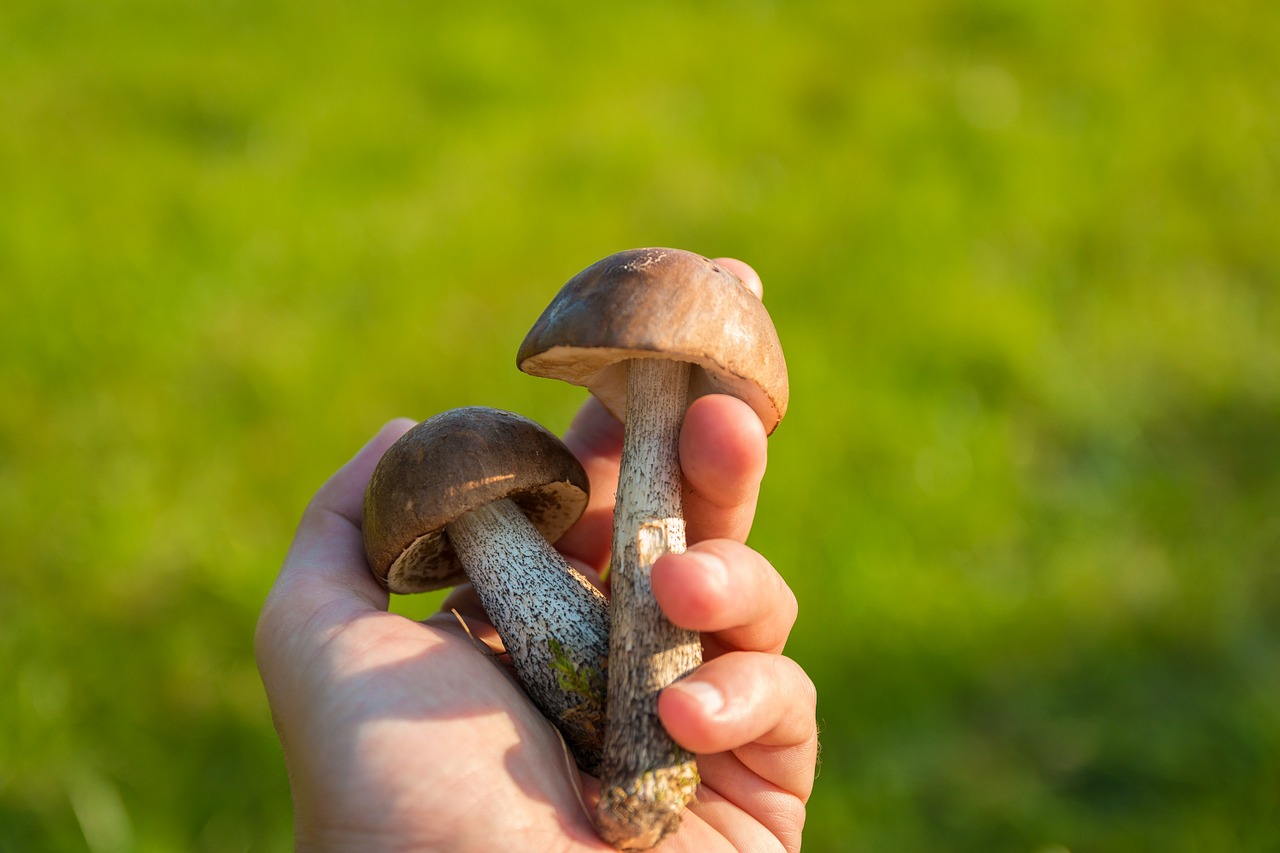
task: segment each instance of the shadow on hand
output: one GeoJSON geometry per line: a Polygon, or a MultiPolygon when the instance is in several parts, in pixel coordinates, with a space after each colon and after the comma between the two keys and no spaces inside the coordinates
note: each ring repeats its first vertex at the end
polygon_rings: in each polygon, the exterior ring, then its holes
{"type": "Polygon", "coordinates": [[[369,786],[375,799],[412,795],[411,788],[430,786],[468,786],[474,807],[478,798],[494,798],[492,812],[499,823],[523,810],[545,814],[549,805],[563,834],[584,843],[600,844],[589,818],[599,784],[577,768],[559,733],[524,694],[505,659],[493,651],[498,639],[486,621],[442,612],[421,623],[391,613],[365,613],[333,626],[317,666],[324,683],[317,685],[322,701],[311,713],[325,716],[325,725],[336,735],[326,739],[325,771],[346,786],[369,786]]]}

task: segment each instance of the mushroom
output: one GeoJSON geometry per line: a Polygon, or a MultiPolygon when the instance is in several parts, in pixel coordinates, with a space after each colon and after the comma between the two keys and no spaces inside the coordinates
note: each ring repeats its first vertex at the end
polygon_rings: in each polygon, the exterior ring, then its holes
{"type": "Polygon", "coordinates": [[[363,520],[365,548],[372,572],[388,591],[402,594],[431,591],[470,580],[508,654],[519,681],[542,713],[558,727],[582,769],[595,773],[600,756],[605,700],[609,623],[608,600],[551,546],[581,515],[588,500],[588,478],[580,463],[558,438],[533,421],[509,412],[472,406],[441,413],[413,427],[383,454],[366,489],[363,520]]]}
{"type": "Polygon", "coordinates": [[[657,718],[658,692],[702,663],[699,634],[670,625],[653,598],[649,569],[662,554],[686,549],[678,439],[688,401],[705,393],[727,393],[748,402],[770,434],[784,415],[789,394],[785,362],[773,324],[761,301],[731,273],[707,258],[682,250],[651,248],[615,253],[580,272],[563,287],[528,333],[518,352],[517,365],[525,373],[564,380],[589,388],[625,426],[613,535],[609,695],[596,822],[602,838],[620,849],[648,849],[678,825],[684,807],[696,794],[698,776],[694,757],[674,744],[657,718]]]}

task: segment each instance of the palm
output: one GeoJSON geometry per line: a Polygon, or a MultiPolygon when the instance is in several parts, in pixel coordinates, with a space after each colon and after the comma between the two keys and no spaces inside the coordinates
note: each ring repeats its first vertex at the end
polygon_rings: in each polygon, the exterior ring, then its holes
{"type": "Polygon", "coordinates": [[[315,729],[328,735],[325,745],[311,744],[309,755],[322,748],[329,766],[320,777],[328,782],[312,793],[316,813],[307,817],[320,833],[383,833],[427,845],[474,836],[479,850],[486,838],[502,837],[505,823],[514,828],[550,821],[556,812],[571,817],[578,808],[559,741],[504,670],[447,615],[424,625],[387,613],[367,613],[349,624],[327,644],[315,695],[322,698],[315,729]]]}
{"type": "MultiPolygon", "coordinates": [[[[555,731],[527,699],[508,670],[482,640],[492,631],[485,623],[444,611],[422,624],[379,611],[355,618],[325,646],[322,684],[318,684],[320,731],[346,733],[345,741],[329,738],[324,746],[327,786],[315,791],[317,835],[382,834],[427,845],[447,841],[452,849],[492,849],[493,839],[518,835],[535,850],[539,836],[549,845],[571,841],[575,850],[610,850],[594,834],[584,803],[594,792],[594,780],[578,772],[555,731]]],[[[711,832],[691,815],[681,833],[691,850],[715,849],[711,832]]]]}

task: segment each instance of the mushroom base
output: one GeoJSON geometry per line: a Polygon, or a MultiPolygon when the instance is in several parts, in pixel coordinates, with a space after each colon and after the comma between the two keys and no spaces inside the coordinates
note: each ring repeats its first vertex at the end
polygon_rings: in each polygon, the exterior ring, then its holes
{"type": "Polygon", "coordinates": [[[700,777],[692,757],[687,755],[685,760],[674,760],[663,767],[646,773],[633,781],[626,790],[618,785],[602,792],[596,815],[597,829],[602,838],[620,851],[647,850],[656,846],[660,840],[679,826],[684,809],[695,797],[700,777]]]}

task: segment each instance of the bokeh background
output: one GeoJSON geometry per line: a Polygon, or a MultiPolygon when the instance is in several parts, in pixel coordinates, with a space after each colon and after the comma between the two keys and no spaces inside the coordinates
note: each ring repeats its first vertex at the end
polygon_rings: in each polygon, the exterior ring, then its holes
{"type": "MultiPolygon", "coordinates": [[[[805,839],[812,851],[1236,851],[1280,849],[1280,4],[1260,0],[892,2],[418,3],[271,0],[8,0],[0,8],[0,526],[0,851],[287,851],[291,843],[287,784],[250,650],[256,616],[306,499],[386,419],[474,403],[509,408],[563,430],[583,392],[516,372],[514,350],[548,298],[576,270],[622,247],[668,245],[745,259],[759,270],[791,365],[792,411],[775,436],[753,541],[786,575],[802,605],[790,651],[819,685],[824,754],[805,839]]],[[[408,616],[429,611],[430,599],[396,604],[408,616]]]]}

